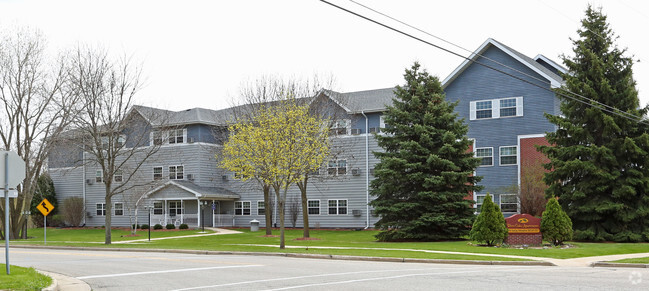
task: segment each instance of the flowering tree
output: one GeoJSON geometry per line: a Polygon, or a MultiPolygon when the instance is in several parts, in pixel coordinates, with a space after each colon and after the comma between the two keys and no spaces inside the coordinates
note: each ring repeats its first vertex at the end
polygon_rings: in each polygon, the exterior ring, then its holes
{"type": "Polygon", "coordinates": [[[230,138],[223,146],[221,163],[222,167],[239,175],[242,180],[257,179],[270,186],[274,190],[279,211],[280,225],[280,249],[285,247],[284,231],[285,223],[285,209],[287,192],[290,186],[302,180],[311,171],[320,167],[328,155],[329,145],[327,122],[310,114],[308,106],[304,105],[298,105],[292,97],[285,100],[262,106],[254,117],[248,121],[242,121],[229,126],[230,138]]]}

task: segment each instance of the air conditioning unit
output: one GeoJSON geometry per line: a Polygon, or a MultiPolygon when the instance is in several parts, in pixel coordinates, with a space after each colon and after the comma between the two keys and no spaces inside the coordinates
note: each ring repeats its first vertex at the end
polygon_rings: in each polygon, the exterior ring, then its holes
{"type": "Polygon", "coordinates": [[[378,127],[370,127],[369,129],[369,133],[378,133],[380,132],[380,128],[378,127]]]}
{"type": "Polygon", "coordinates": [[[194,175],[192,174],[187,174],[186,176],[187,180],[193,181],[194,179],[194,175]]]}
{"type": "Polygon", "coordinates": [[[86,179],[86,184],[90,185],[94,184],[95,179],[86,179]]]}
{"type": "Polygon", "coordinates": [[[193,144],[195,141],[196,140],[192,137],[188,137],[188,143],[193,144]]]}
{"type": "Polygon", "coordinates": [[[222,175],[222,179],[223,181],[227,181],[228,179],[228,175],[222,175]]]}
{"type": "Polygon", "coordinates": [[[351,171],[353,176],[360,176],[360,169],[358,168],[353,168],[351,171]]]}
{"type": "Polygon", "coordinates": [[[356,128],[352,128],[354,129],[351,129],[351,134],[353,135],[357,135],[361,134],[361,129],[356,128]]]}
{"type": "Polygon", "coordinates": [[[357,209],[353,209],[355,210],[352,210],[352,215],[357,217],[361,216],[361,210],[357,209]]]}

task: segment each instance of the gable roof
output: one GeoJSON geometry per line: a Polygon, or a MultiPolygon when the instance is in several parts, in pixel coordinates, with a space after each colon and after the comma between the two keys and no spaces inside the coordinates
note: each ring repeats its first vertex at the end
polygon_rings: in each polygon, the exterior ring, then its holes
{"type": "Polygon", "coordinates": [[[384,111],[387,105],[392,104],[392,98],[394,98],[394,92],[395,88],[386,88],[382,89],[379,89],[342,93],[329,90],[325,90],[322,92],[343,108],[349,114],[358,114],[362,112],[368,113],[373,112],[379,112],[384,111]]]}
{"type": "Polygon", "coordinates": [[[236,194],[236,193],[221,187],[205,187],[199,186],[190,181],[178,180],[169,180],[163,184],[156,187],[144,194],[144,198],[151,198],[151,194],[152,195],[159,191],[168,187],[176,187],[181,189],[189,193],[194,195],[198,199],[202,198],[205,199],[239,199],[240,195],[236,194]]]}
{"type": "Polygon", "coordinates": [[[548,58],[541,54],[538,54],[537,56],[533,58],[535,61],[539,62],[539,60],[540,60],[546,63],[557,70],[558,71],[564,74],[568,72],[568,70],[564,67],[560,65],[554,61],[548,58]]]}
{"type": "Polygon", "coordinates": [[[218,110],[214,110],[202,108],[195,108],[178,111],[174,111],[137,105],[133,105],[133,110],[135,110],[139,113],[153,126],[170,126],[201,123],[199,124],[220,125],[226,125],[228,120],[233,115],[228,112],[232,111],[232,108],[218,110]]]}
{"type": "Polygon", "coordinates": [[[536,61],[513,49],[491,38],[489,38],[475,51],[466,59],[447,77],[442,82],[443,89],[449,85],[465,70],[475,61],[477,61],[485,51],[493,46],[499,49],[529,68],[541,76],[549,82],[552,88],[560,87],[563,83],[563,81],[561,77],[544,67],[536,61]]]}

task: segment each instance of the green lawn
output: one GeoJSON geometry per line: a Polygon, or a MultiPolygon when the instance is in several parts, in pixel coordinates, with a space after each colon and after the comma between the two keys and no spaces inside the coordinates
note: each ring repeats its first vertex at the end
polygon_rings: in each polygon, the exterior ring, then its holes
{"type": "Polygon", "coordinates": [[[613,261],[611,262],[618,263],[634,263],[645,264],[649,264],[649,257],[645,257],[641,258],[623,259],[621,260],[613,261]]]}
{"type": "Polygon", "coordinates": [[[27,268],[10,265],[10,275],[6,274],[6,264],[0,264],[1,271],[0,276],[0,289],[5,290],[40,290],[48,286],[52,283],[52,279],[45,275],[39,273],[32,268],[27,268]]]}
{"type": "MultiPolygon", "coordinates": [[[[424,242],[420,243],[411,242],[395,243],[377,242],[374,237],[377,231],[312,230],[310,236],[321,240],[294,240],[302,235],[302,230],[286,229],[286,246],[302,246],[304,247],[279,250],[279,237],[264,237],[264,231],[250,232],[246,229],[238,229],[244,233],[235,234],[159,240],[126,244],[111,244],[108,248],[142,248],[185,249],[223,251],[266,252],[279,252],[386,257],[441,259],[516,260],[511,258],[428,253],[422,250],[448,251],[486,254],[557,258],[561,259],[594,256],[630,253],[649,252],[649,243],[572,243],[575,247],[571,248],[523,249],[484,247],[476,246],[467,241],[424,242]],[[317,249],[312,247],[345,247],[366,249],[317,249]],[[252,246],[249,244],[270,245],[272,247],[252,246]]],[[[88,246],[103,247],[104,229],[48,229],[48,245],[88,246]]],[[[117,242],[125,240],[147,239],[147,231],[138,231],[139,237],[121,237],[130,233],[128,231],[117,230],[113,232],[113,241],[117,242]]],[[[28,233],[35,238],[22,241],[12,241],[12,244],[42,244],[42,229],[33,229],[28,233]]],[[[152,232],[152,238],[199,234],[197,230],[167,232],[152,232]]],[[[274,230],[273,234],[277,235],[280,231],[274,230]]]]}

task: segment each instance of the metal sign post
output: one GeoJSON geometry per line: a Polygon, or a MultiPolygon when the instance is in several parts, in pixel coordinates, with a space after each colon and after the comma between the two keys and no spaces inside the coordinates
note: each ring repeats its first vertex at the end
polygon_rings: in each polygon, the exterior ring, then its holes
{"type": "Polygon", "coordinates": [[[47,216],[54,208],[54,207],[47,199],[44,199],[37,205],[37,209],[43,214],[44,218],[44,245],[46,245],[46,236],[47,220],[47,216]]]}
{"type": "Polygon", "coordinates": [[[5,262],[6,268],[6,274],[8,275],[10,274],[9,253],[9,209],[10,211],[9,204],[9,185],[8,187],[9,179],[9,172],[8,167],[9,163],[8,161],[9,157],[9,153],[5,151],[4,158],[5,156],[4,163],[5,161],[4,174],[4,187],[5,209],[4,207],[5,213],[5,244],[6,264],[5,262]]]}
{"type": "Polygon", "coordinates": [[[10,211],[9,204],[9,198],[12,197],[10,189],[15,189],[21,183],[22,183],[25,177],[25,163],[15,152],[5,151],[0,151],[0,164],[4,164],[4,168],[0,166],[0,186],[4,190],[5,206],[5,235],[6,273],[10,275],[9,250],[9,241],[10,237],[9,226],[10,211]]]}

